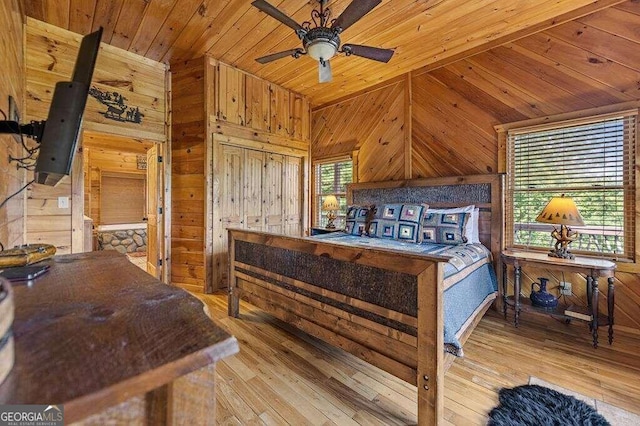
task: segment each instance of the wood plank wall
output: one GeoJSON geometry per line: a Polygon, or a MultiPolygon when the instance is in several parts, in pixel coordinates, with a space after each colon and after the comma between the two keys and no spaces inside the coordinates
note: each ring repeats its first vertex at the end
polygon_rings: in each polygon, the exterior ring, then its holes
{"type": "Polygon", "coordinates": [[[201,58],[171,66],[172,108],[172,188],[171,283],[202,292],[205,278],[205,204],[206,135],[205,104],[206,99],[205,58],[201,58]]]}
{"type": "MultiPolygon", "coordinates": [[[[640,99],[640,2],[632,0],[539,33],[426,73],[411,75],[412,111],[411,169],[413,177],[429,177],[465,174],[494,173],[498,171],[498,143],[493,125],[640,99]]],[[[312,116],[312,160],[329,156],[338,150],[337,146],[361,147],[359,157],[392,159],[397,155],[397,149],[380,144],[376,136],[358,132],[358,121],[345,121],[343,116],[382,117],[387,112],[400,116],[394,97],[382,98],[382,105],[372,102],[376,93],[389,92],[392,86],[345,100],[336,105],[314,109],[312,116]],[[328,112],[349,111],[348,115],[328,112]],[[369,102],[358,102],[366,98],[369,102]]],[[[640,278],[637,270],[621,265],[627,272],[616,273],[616,325],[640,330],[640,278]]],[[[387,167],[371,173],[361,166],[360,181],[399,179],[400,168],[387,167]]],[[[573,282],[574,296],[570,298],[573,303],[584,303],[583,277],[566,275],[565,280],[573,282]]],[[[548,271],[526,271],[525,284],[544,276],[559,280],[558,274],[548,271]]],[[[601,310],[606,311],[606,297],[601,297],[601,310]]],[[[398,132],[393,139],[399,146],[402,134],[398,132]]],[[[529,294],[526,286],[522,293],[529,294]]]]}
{"type": "Polygon", "coordinates": [[[218,193],[213,188],[220,184],[220,178],[214,174],[212,147],[214,133],[251,142],[259,142],[252,148],[268,150],[272,145],[308,150],[310,135],[310,104],[306,98],[208,57],[201,57],[193,60],[171,64],[172,116],[172,189],[171,282],[193,291],[202,291],[207,283],[211,284],[212,269],[216,267],[212,259],[213,241],[226,235],[224,230],[213,224],[212,207],[216,201],[212,195],[218,193]]]}
{"type": "MultiPolygon", "coordinates": [[[[19,0],[1,1],[0,8],[0,55],[3,63],[0,75],[0,108],[8,115],[8,96],[12,96],[16,100],[21,111],[24,112],[23,95],[24,91],[23,68],[23,21],[19,0]]],[[[16,163],[8,163],[9,156],[20,158],[24,156],[23,149],[11,135],[0,135],[0,202],[10,195],[19,190],[26,182],[24,170],[16,169],[16,163]]],[[[24,223],[25,197],[23,192],[9,201],[5,206],[0,208],[0,241],[6,249],[24,243],[24,223]]]]}
{"type": "MultiPolygon", "coordinates": [[[[125,97],[129,106],[138,107],[143,115],[141,124],[107,119],[103,114],[108,108],[92,97],[88,97],[83,123],[83,130],[90,130],[96,134],[112,135],[114,139],[126,136],[134,147],[144,139],[155,142],[167,141],[166,128],[166,65],[102,43],[94,72],[93,85],[105,92],[117,92],[125,97]]],[[[25,28],[26,36],[26,119],[31,120],[46,120],[55,82],[69,80],[72,74],[81,35],[54,26],[28,17],[25,28]]],[[[31,243],[42,242],[56,245],[59,254],[82,251],[82,245],[71,243],[82,241],[74,236],[82,233],[81,228],[72,222],[72,212],[79,210],[81,216],[84,210],[83,175],[74,179],[72,171],[72,176],[63,178],[55,188],[35,184],[28,190],[27,213],[27,241],[31,243]],[[58,197],[69,197],[69,208],[58,208],[58,197]]],[[[74,170],[82,174],[84,160],[83,155],[75,155],[74,170]]],[[[83,149],[81,139],[78,153],[83,149]]]]}
{"type": "Polygon", "coordinates": [[[375,90],[363,93],[345,101],[315,109],[312,115],[312,135],[311,150],[312,160],[335,157],[359,151],[357,161],[358,167],[357,174],[359,182],[405,179],[405,146],[403,129],[405,125],[405,100],[406,80],[401,80],[375,90]]]}
{"type": "MultiPolygon", "coordinates": [[[[99,132],[153,140],[160,142],[166,141],[165,82],[166,65],[109,45],[102,43],[93,77],[92,86],[103,92],[117,92],[125,98],[125,103],[128,107],[139,108],[142,118],[141,124],[123,120],[117,121],[104,117],[107,107],[91,96],[88,97],[84,118],[83,129],[99,132]]],[[[26,34],[27,108],[30,117],[44,118],[47,114],[55,83],[59,81],[68,81],[71,77],[80,41],[82,35],[27,17],[26,34]]]]}

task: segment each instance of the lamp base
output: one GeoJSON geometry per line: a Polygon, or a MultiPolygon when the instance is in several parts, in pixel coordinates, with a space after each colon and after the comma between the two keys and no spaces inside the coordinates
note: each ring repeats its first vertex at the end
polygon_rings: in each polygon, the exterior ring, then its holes
{"type": "Polygon", "coordinates": [[[335,218],[336,220],[336,215],[334,211],[331,210],[327,212],[327,217],[328,223],[327,221],[326,229],[335,229],[336,227],[334,223],[335,218]]]}
{"type": "Polygon", "coordinates": [[[573,259],[576,257],[565,248],[561,248],[556,250],[552,250],[551,249],[547,256],[565,259],[573,259]]]}
{"type": "Polygon", "coordinates": [[[566,259],[573,259],[576,257],[568,251],[568,245],[573,241],[578,238],[578,232],[573,232],[570,228],[566,226],[561,224],[560,231],[554,228],[550,235],[556,240],[555,244],[554,249],[550,250],[549,255],[551,257],[561,258],[566,259]]]}

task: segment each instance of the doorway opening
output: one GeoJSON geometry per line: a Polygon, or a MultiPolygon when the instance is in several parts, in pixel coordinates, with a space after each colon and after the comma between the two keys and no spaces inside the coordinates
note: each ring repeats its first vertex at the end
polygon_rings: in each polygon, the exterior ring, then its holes
{"type": "Polygon", "coordinates": [[[155,175],[150,176],[147,164],[149,155],[156,152],[156,144],[150,141],[85,131],[83,135],[84,215],[92,221],[93,250],[114,250],[124,254],[136,265],[155,276],[159,273],[150,258],[157,258],[158,237],[157,224],[149,225],[149,217],[155,220],[156,214],[148,210],[158,204],[150,201],[159,199],[157,180],[158,167],[152,167],[151,172],[155,175]]]}

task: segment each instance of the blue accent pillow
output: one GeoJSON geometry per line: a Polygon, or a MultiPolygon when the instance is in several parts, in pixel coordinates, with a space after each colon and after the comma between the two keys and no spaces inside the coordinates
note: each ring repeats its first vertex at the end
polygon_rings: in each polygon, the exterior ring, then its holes
{"type": "Polygon", "coordinates": [[[367,215],[371,206],[350,206],[347,208],[346,221],[346,227],[345,229],[346,233],[359,236],[363,234],[365,230],[367,215]]]}
{"type": "Polygon", "coordinates": [[[420,228],[423,215],[427,208],[427,205],[397,204],[388,204],[381,207],[376,214],[376,219],[373,220],[370,231],[373,235],[374,228],[376,237],[381,238],[385,238],[416,243],[421,241],[421,233],[420,228]]]}
{"type": "Polygon", "coordinates": [[[456,245],[460,244],[464,244],[468,242],[467,238],[464,233],[465,227],[470,217],[471,213],[435,213],[427,211],[422,222],[422,241],[432,243],[456,245]]]}

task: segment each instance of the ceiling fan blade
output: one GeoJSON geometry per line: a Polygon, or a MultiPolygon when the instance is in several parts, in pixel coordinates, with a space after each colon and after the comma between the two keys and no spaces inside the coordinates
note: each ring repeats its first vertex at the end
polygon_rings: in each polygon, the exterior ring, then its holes
{"type": "Polygon", "coordinates": [[[331,82],[332,80],[332,74],[330,62],[331,61],[327,60],[325,61],[320,61],[318,62],[319,76],[319,81],[320,83],[331,82]]]}
{"type": "Polygon", "coordinates": [[[360,45],[349,44],[345,44],[342,49],[347,55],[351,55],[350,54],[386,63],[390,60],[394,53],[394,50],[390,49],[385,49],[368,46],[360,45]]]}
{"type": "Polygon", "coordinates": [[[256,0],[252,2],[252,5],[267,14],[284,24],[290,27],[296,31],[305,31],[300,24],[299,24],[290,17],[266,1],[264,0],[256,0]]]}
{"type": "Polygon", "coordinates": [[[296,58],[302,53],[302,49],[298,48],[297,49],[293,49],[272,54],[261,57],[256,59],[257,62],[264,64],[283,58],[289,56],[296,58]]]}
{"type": "Polygon", "coordinates": [[[332,29],[340,28],[340,31],[344,31],[364,16],[379,4],[380,4],[382,0],[353,0],[342,13],[341,15],[336,18],[332,25],[332,29]]]}

